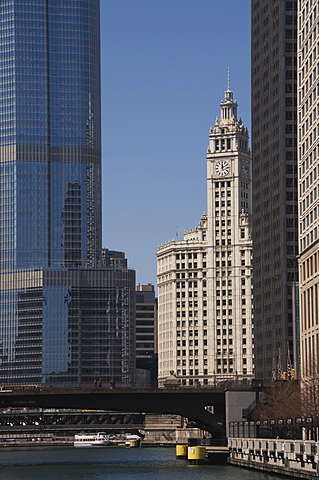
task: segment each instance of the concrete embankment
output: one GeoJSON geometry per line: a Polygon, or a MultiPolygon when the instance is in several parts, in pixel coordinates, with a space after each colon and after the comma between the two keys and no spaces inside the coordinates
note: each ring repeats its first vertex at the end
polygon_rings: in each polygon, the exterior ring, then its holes
{"type": "Polygon", "coordinates": [[[240,467],[258,470],[269,472],[275,474],[284,475],[289,477],[293,477],[302,479],[313,480],[318,480],[319,476],[318,474],[291,468],[289,467],[285,467],[284,465],[278,466],[266,464],[261,464],[260,462],[248,461],[246,460],[229,458],[227,463],[240,467]]]}
{"type": "Polygon", "coordinates": [[[231,438],[227,440],[230,453],[228,463],[243,467],[256,469],[297,478],[304,478],[310,480],[319,478],[319,442],[309,441],[282,439],[259,439],[247,438],[243,439],[235,438],[231,438]]]}

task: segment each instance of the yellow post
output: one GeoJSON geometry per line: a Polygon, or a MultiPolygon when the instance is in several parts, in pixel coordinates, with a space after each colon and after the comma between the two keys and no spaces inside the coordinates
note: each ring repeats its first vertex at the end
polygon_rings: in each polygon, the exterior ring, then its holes
{"type": "Polygon", "coordinates": [[[139,445],[139,441],[137,440],[130,440],[130,448],[137,448],[139,445]]]}
{"type": "Polygon", "coordinates": [[[179,459],[186,459],[187,457],[187,446],[185,445],[176,445],[176,458],[179,459]]]}
{"type": "Polygon", "coordinates": [[[198,465],[204,463],[206,458],[206,448],[202,446],[194,446],[192,447],[188,447],[188,462],[194,464],[198,465]]]}

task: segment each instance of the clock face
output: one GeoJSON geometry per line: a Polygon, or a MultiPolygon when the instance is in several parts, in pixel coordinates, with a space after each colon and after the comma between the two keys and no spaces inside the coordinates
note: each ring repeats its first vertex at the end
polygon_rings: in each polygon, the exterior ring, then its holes
{"type": "Polygon", "coordinates": [[[216,172],[218,175],[223,176],[228,175],[230,169],[229,165],[227,161],[219,161],[216,165],[216,172]]]}
{"type": "Polygon", "coordinates": [[[248,163],[244,162],[242,162],[241,166],[241,170],[243,175],[248,176],[249,174],[249,167],[248,163]]]}

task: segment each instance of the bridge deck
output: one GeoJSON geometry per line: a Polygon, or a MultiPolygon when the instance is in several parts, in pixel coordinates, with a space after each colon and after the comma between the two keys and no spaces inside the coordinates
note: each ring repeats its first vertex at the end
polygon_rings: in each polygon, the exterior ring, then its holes
{"type": "Polygon", "coordinates": [[[28,407],[86,409],[96,409],[150,413],[177,414],[188,418],[196,423],[196,425],[208,431],[218,438],[225,438],[225,432],[224,420],[225,414],[225,394],[223,389],[201,388],[150,388],[146,389],[130,388],[118,388],[114,389],[104,388],[56,388],[52,389],[42,388],[26,389],[7,391],[0,391],[0,408],[10,407],[28,407]],[[206,410],[207,405],[213,407],[213,414],[206,410]]]}

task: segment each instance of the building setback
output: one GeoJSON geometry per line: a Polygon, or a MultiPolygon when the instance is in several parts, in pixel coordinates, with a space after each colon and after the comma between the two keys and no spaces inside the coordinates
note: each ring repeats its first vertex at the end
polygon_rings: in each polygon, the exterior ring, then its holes
{"type": "Polygon", "coordinates": [[[255,352],[255,374],[258,379],[280,378],[291,362],[297,368],[299,359],[296,338],[297,328],[293,320],[298,317],[296,305],[293,301],[298,275],[297,257],[298,253],[297,145],[297,1],[275,0],[252,0],[252,137],[253,169],[252,176],[253,186],[254,298],[255,352]]]}
{"type": "Polygon", "coordinates": [[[96,375],[107,381],[115,376],[118,381],[131,381],[134,376],[135,350],[134,321],[135,275],[134,271],[113,272],[101,268],[101,151],[99,0],[54,0],[2,0],[0,6],[1,91],[0,112],[0,197],[0,278],[1,284],[0,327],[0,383],[5,384],[77,383],[92,382],[96,375]]]}
{"type": "Polygon", "coordinates": [[[214,385],[227,381],[250,381],[254,375],[253,356],[252,269],[251,210],[251,157],[248,145],[248,133],[241,120],[237,120],[237,105],[229,86],[220,105],[220,117],[209,130],[209,146],[207,152],[207,184],[208,214],[203,215],[197,228],[184,233],[184,238],[180,241],[174,240],[158,248],[158,328],[159,384],[163,383],[172,370],[181,378],[182,384],[194,385],[198,382],[207,385],[214,385]]]}

